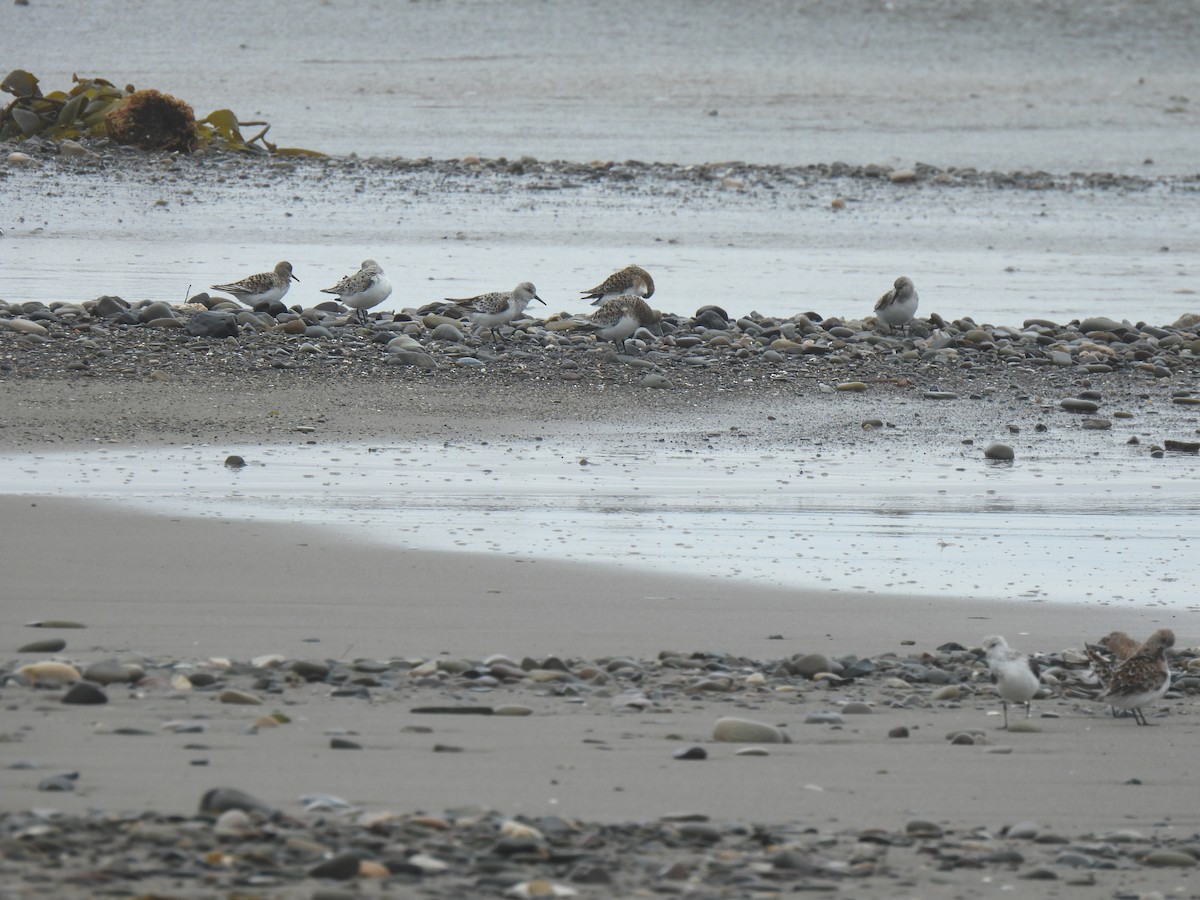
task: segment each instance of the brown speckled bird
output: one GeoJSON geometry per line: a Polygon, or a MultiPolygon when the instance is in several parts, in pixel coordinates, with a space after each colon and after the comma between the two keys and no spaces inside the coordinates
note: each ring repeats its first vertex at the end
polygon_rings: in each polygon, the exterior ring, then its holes
{"type": "Polygon", "coordinates": [[[611,299],[627,295],[647,299],[655,293],[654,281],[647,271],[636,265],[629,265],[607,277],[598,285],[582,292],[583,298],[591,300],[591,305],[599,306],[611,299]]]}
{"type": "Polygon", "coordinates": [[[641,327],[661,321],[662,315],[660,311],[651,309],[640,297],[624,295],[607,301],[590,317],[590,325],[600,337],[614,342],[623,354],[625,350],[624,342],[641,327]]]}
{"type": "Polygon", "coordinates": [[[1162,698],[1169,689],[1171,678],[1165,651],[1175,644],[1175,637],[1171,629],[1159,629],[1130,657],[1122,662],[1112,671],[1106,692],[1099,697],[1116,708],[1132,710],[1136,723],[1142,726],[1147,724],[1142,708],[1162,698]]]}
{"type": "Polygon", "coordinates": [[[232,294],[236,299],[247,305],[252,307],[259,303],[280,300],[289,290],[291,281],[300,281],[294,276],[291,262],[281,261],[274,268],[273,272],[252,275],[233,283],[212,285],[212,289],[232,294]]]}

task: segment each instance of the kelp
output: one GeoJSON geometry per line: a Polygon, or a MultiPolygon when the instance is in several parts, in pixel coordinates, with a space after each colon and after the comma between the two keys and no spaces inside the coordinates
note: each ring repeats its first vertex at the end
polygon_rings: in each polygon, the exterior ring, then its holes
{"type": "Polygon", "coordinates": [[[223,150],[284,156],[325,156],[319,152],[298,148],[281,148],[265,138],[271,126],[264,122],[241,122],[230,109],[220,109],[197,121],[187,103],[154,90],[136,90],[132,84],[121,88],[106,79],[72,77],[73,85],[68,92],[56,91],[43,95],[38,78],[25,70],[13,70],[0,84],[0,89],[15,97],[0,113],[0,141],[21,141],[36,135],[49,140],[109,137],[116,141],[145,149],[190,152],[197,149],[223,150]],[[241,128],[261,128],[247,139],[241,128]]]}

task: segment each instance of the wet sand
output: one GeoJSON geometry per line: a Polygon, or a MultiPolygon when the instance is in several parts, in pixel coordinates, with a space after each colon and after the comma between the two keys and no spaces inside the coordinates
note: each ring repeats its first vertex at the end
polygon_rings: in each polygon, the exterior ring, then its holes
{"type": "MultiPolygon", "coordinates": [[[[59,657],[82,667],[107,658],[136,662],[147,674],[134,686],[109,685],[105,706],[63,705],[61,688],[5,685],[0,808],[194,816],[206,790],[236,787],[286,814],[291,825],[258,823],[275,837],[236,869],[254,871],[287,833],[327,850],[383,859],[354,820],[361,811],[395,820],[382,834],[421,813],[470,822],[479,808],[543,827],[563,819],[584,833],[604,823],[652,823],[681,814],[699,818],[734,860],[738,829],[753,821],[825,834],[824,854],[840,859],[833,846],[872,828],[894,836],[887,866],[860,869],[856,896],[895,896],[898,882],[927,897],[934,885],[1001,884],[1047,869],[1105,892],[1127,883],[1171,889],[1181,876],[1146,865],[1083,873],[1054,864],[1056,846],[1000,836],[1021,822],[1092,852],[1112,840],[1134,840],[1130,853],[1173,847],[1200,828],[1191,793],[1192,696],[1166,700],[1150,728],[1111,718],[1083,694],[1050,695],[1035,703],[1034,733],[996,732],[998,703],[985,678],[965,683],[957,698],[936,700],[934,683],[897,691],[876,675],[842,685],[773,676],[764,689],[743,680],[798,655],[933,659],[947,641],[975,645],[987,633],[1002,633],[1020,648],[1055,653],[1115,627],[1139,636],[1172,625],[1188,645],[1188,622],[1164,610],[1102,610],[1054,604],[969,602],[790,591],[717,584],[678,573],[636,574],[600,566],[364,547],[325,529],[149,516],[61,499],[0,499],[5,529],[5,600],[0,617],[6,671],[48,655],[14,653],[17,644],[48,637],[67,638],[59,657]],[[450,676],[418,679],[408,666],[483,659],[499,652],[512,661],[562,659],[572,668],[624,657],[643,674],[602,683],[505,681],[493,687],[450,676]],[[731,715],[784,727],[793,743],[768,746],[767,757],[738,757],[739,745],[712,742],[714,722],[731,715]],[[306,682],[289,673],[294,660],[320,660],[346,671],[378,659],[385,681],[306,682]],[[661,652],[713,654],[734,676],[724,689],[693,689],[707,670],[659,668],[661,652]],[[957,858],[963,839],[975,848],[1018,849],[1024,864],[950,863],[931,873],[918,846],[957,858]],[[261,697],[261,707],[220,703],[215,690],[181,689],[168,679],[200,671],[216,671],[219,685],[261,697]],[[526,716],[427,715],[421,707],[523,706],[526,716]],[[870,715],[845,715],[843,725],[805,724],[808,714],[868,703],[870,715]],[[350,811],[303,811],[302,796],[331,795],[350,804],[350,811]],[[42,793],[36,785],[58,773],[78,773],[69,793],[42,793]],[[709,759],[685,763],[672,756],[685,747],[703,747],[709,759]],[[47,620],[75,620],[85,629],[27,628],[47,620]],[[947,738],[963,730],[976,734],[976,746],[953,746],[947,738]],[[918,826],[942,830],[904,849],[918,826]],[[202,734],[174,733],[179,721],[199,722],[202,734]],[[268,712],[288,717],[278,728],[260,724],[268,712]],[[645,707],[621,705],[629,694],[647,698],[645,707]],[[331,749],[339,738],[362,749],[331,749]]],[[[155,884],[156,855],[144,841],[129,851],[122,872],[142,871],[141,884],[155,884]]],[[[680,859],[680,851],[638,842],[637,854],[659,871],[680,859]]],[[[319,854],[263,870],[263,878],[298,877],[321,860],[319,854]]],[[[516,871],[563,882],[571,866],[525,862],[516,871]]],[[[608,867],[632,888],[662,881],[614,861],[608,867]]],[[[450,878],[423,880],[413,896],[443,896],[450,878]]],[[[237,860],[255,845],[250,837],[217,845],[237,860]]],[[[451,861],[458,824],[430,852],[451,861]]],[[[463,862],[452,870],[470,884],[484,871],[463,862]]],[[[14,858],[8,868],[17,885],[28,871],[14,858]]],[[[100,877],[70,866],[76,885],[100,877]]],[[[75,826],[61,818],[63,839],[75,826]]]]}

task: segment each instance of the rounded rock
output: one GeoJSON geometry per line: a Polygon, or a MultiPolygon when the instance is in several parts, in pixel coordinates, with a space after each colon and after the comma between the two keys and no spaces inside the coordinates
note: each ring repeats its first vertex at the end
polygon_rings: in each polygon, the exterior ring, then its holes
{"type": "Polygon", "coordinates": [[[103,660],[90,665],[83,671],[83,678],[87,681],[103,685],[135,682],[144,676],[144,669],[139,665],[120,662],[116,660],[103,660]]]}
{"type": "Polygon", "coordinates": [[[66,640],[59,638],[50,638],[29,643],[19,648],[17,652],[24,653],[58,653],[65,649],[66,645],[66,640]]]}
{"type": "Polygon", "coordinates": [[[1012,461],[1015,457],[1014,451],[1011,446],[1001,443],[991,443],[984,451],[985,458],[993,460],[1004,461],[1012,461]]]}
{"type": "Polygon", "coordinates": [[[80,705],[95,705],[106,704],[108,700],[107,696],[99,685],[88,681],[78,681],[62,697],[61,702],[65,704],[80,705]]]}
{"type": "Polygon", "coordinates": [[[752,720],[735,717],[722,717],[716,722],[713,732],[713,740],[720,742],[739,743],[791,743],[790,738],[783,732],[774,726],[752,720]]]}
{"type": "Polygon", "coordinates": [[[812,653],[788,660],[786,666],[789,672],[809,678],[813,678],[820,673],[833,671],[833,667],[827,656],[817,653],[812,653]]]}

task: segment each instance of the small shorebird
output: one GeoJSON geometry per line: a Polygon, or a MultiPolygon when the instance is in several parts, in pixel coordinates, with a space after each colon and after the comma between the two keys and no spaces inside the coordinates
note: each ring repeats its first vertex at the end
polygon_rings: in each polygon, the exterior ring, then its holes
{"type": "Polygon", "coordinates": [[[1141,645],[1126,633],[1119,631],[1113,631],[1095,644],[1085,643],[1085,651],[1091,662],[1093,671],[1102,688],[1107,689],[1114,670],[1119,664],[1135,655],[1141,645]]]}
{"type": "Polygon", "coordinates": [[[1009,647],[1002,636],[990,636],[984,639],[982,646],[1002,703],[1004,714],[1004,729],[1008,729],[1007,707],[1009,703],[1024,703],[1029,718],[1031,710],[1031,701],[1040,686],[1040,671],[1035,661],[1030,657],[1009,647]]]}
{"type": "Polygon", "coordinates": [[[469,298],[445,298],[448,302],[452,302],[466,309],[474,332],[478,333],[485,328],[490,329],[494,340],[499,340],[497,327],[515,320],[522,316],[529,303],[536,300],[544,305],[545,301],[538,296],[534,285],[530,282],[521,282],[512,291],[487,293],[469,298]]]}
{"type": "Polygon", "coordinates": [[[335,285],[328,289],[321,289],[321,292],[337,295],[340,302],[358,312],[358,317],[363,324],[367,323],[367,310],[386,300],[392,292],[392,286],[380,266],[372,259],[362,261],[360,270],[343,278],[335,285]]]}
{"type": "Polygon", "coordinates": [[[655,286],[652,278],[647,271],[636,265],[629,265],[607,277],[604,281],[592,288],[582,292],[582,299],[591,299],[591,305],[598,306],[612,299],[622,296],[633,296],[647,299],[654,294],[655,286]]]}
{"type": "Polygon", "coordinates": [[[280,261],[274,268],[273,272],[256,274],[228,284],[212,285],[212,289],[232,294],[239,301],[251,307],[259,303],[280,300],[288,293],[291,281],[300,282],[292,273],[292,266],[290,262],[280,261]]]}
{"type": "Polygon", "coordinates": [[[1171,629],[1159,629],[1142,644],[1133,655],[1121,662],[1112,671],[1108,681],[1107,689],[1098,699],[1107,702],[1116,708],[1131,710],[1138,725],[1148,725],[1141,708],[1162,698],[1169,688],[1171,680],[1169,666],[1166,659],[1166,650],[1174,645],[1175,637],[1171,629]]]}
{"type": "Polygon", "coordinates": [[[914,316],[918,306],[919,298],[912,281],[908,277],[902,276],[895,280],[893,288],[882,295],[876,303],[874,309],[877,321],[888,326],[890,332],[899,326],[907,326],[914,316]]]}
{"type": "Polygon", "coordinates": [[[589,325],[602,338],[613,341],[623,354],[625,350],[624,342],[641,327],[661,321],[662,315],[660,311],[651,309],[642,298],[636,296],[622,295],[607,301],[589,318],[589,325]]]}

